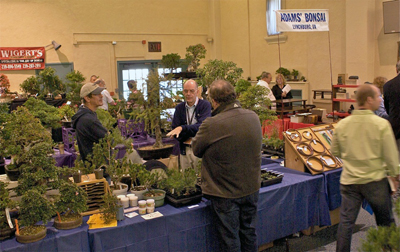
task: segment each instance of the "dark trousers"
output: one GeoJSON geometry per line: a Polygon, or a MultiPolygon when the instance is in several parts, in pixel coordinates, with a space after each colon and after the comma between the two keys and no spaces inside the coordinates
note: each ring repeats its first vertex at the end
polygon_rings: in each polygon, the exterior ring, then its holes
{"type": "Polygon", "coordinates": [[[220,251],[227,251],[231,252],[240,251],[258,251],[256,229],[257,211],[257,207],[259,192],[257,192],[241,198],[232,199],[209,196],[211,203],[211,207],[215,213],[216,221],[215,225],[220,243],[220,251]]]}
{"type": "Polygon", "coordinates": [[[395,222],[392,210],[392,205],[388,180],[388,178],[381,179],[383,180],[357,185],[358,184],[350,185],[340,185],[342,200],[340,212],[340,221],[337,236],[337,246],[336,251],[350,251],[352,234],[354,226],[356,220],[363,200],[366,199],[370,205],[375,215],[376,222],[378,226],[389,226],[395,222]]]}

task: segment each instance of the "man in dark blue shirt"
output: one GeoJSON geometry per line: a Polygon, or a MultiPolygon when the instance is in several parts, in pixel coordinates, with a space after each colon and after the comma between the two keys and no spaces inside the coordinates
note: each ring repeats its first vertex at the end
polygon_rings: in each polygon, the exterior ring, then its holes
{"type": "Polygon", "coordinates": [[[98,107],[103,105],[102,95],[101,93],[104,88],[100,87],[96,84],[92,83],[88,83],[83,85],[80,92],[80,97],[82,98],[83,104],[79,108],[76,114],[72,118],[73,128],[75,129],[77,142],[80,154],[83,161],[87,160],[87,156],[92,153],[94,143],[98,143],[101,138],[105,137],[107,130],[103,126],[99,120],[95,111],[98,107]]]}
{"type": "Polygon", "coordinates": [[[198,85],[194,80],[190,79],[183,84],[183,93],[186,101],[181,103],[176,106],[172,124],[173,130],[167,134],[167,136],[174,137],[180,142],[180,161],[181,169],[184,170],[188,168],[194,168],[197,172],[197,167],[199,159],[193,153],[191,146],[191,140],[196,134],[201,124],[206,118],[211,116],[211,104],[207,101],[198,98],[198,85]]]}

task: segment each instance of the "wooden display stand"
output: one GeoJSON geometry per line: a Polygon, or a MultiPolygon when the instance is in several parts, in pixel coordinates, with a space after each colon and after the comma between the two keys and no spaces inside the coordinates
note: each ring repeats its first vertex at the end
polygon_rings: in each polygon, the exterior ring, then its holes
{"type": "Polygon", "coordinates": [[[95,175],[94,174],[91,174],[87,175],[82,175],[82,180],[83,182],[76,184],[80,187],[87,193],[88,197],[87,202],[88,210],[80,214],[83,216],[95,214],[100,212],[100,206],[104,203],[103,196],[107,194],[111,193],[110,190],[108,183],[105,178],[99,179],[95,179],[95,175]]]}
{"type": "Polygon", "coordinates": [[[294,130],[289,130],[284,132],[285,142],[285,167],[303,172],[309,172],[312,174],[319,174],[325,171],[336,169],[342,167],[341,161],[332,155],[330,151],[330,147],[332,139],[332,135],[334,128],[333,123],[328,125],[319,125],[311,127],[294,130]]]}

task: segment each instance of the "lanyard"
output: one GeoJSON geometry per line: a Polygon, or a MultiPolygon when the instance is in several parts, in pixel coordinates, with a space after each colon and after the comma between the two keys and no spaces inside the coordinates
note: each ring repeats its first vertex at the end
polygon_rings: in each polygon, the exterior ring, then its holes
{"type": "Polygon", "coordinates": [[[194,117],[194,114],[195,116],[197,105],[194,109],[194,110],[191,117],[189,115],[189,110],[187,107],[186,109],[187,125],[191,125],[194,117]]]}

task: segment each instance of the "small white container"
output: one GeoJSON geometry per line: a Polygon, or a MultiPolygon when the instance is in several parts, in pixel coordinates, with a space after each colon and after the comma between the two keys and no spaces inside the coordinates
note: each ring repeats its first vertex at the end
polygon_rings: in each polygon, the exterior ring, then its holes
{"type": "Polygon", "coordinates": [[[154,199],[147,199],[146,202],[146,206],[149,207],[155,207],[155,203],[154,199]]]}
{"type": "Polygon", "coordinates": [[[147,209],[145,208],[139,208],[139,214],[142,215],[146,214],[147,209]]]}
{"type": "Polygon", "coordinates": [[[130,198],[135,196],[135,194],[130,193],[129,195],[128,193],[126,197],[130,198]]]}
{"type": "Polygon", "coordinates": [[[134,197],[129,197],[130,206],[133,207],[139,206],[138,205],[138,197],[136,196],[132,196],[134,197]]]}
{"type": "Polygon", "coordinates": [[[128,208],[129,206],[129,198],[125,197],[123,198],[121,198],[121,202],[124,208],[128,208]]]}
{"type": "Polygon", "coordinates": [[[146,200],[139,200],[138,202],[140,209],[141,207],[144,208],[146,207],[146,200]]]}
{"type": "Polygon", "coordinates": [[[153,207],[146,207],[147,211],[147,213],[154,213],[154,209],[156,208],[153,207]]]}

